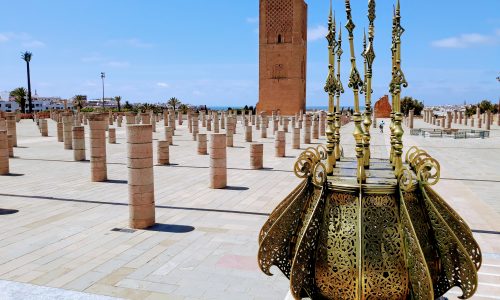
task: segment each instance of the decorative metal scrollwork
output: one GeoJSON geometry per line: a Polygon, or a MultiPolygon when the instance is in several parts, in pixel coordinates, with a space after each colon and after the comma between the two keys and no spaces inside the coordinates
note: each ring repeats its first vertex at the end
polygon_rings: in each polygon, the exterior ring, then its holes
{"type": "Polygon", "coordinates": [[[415,146],[413,146],[407,151],[406,156],[406,161],[415,172],[417,176],[418,181],[424,184],[431,185],[437,184],[440,178],[440,165],[438,161],[429,155],[426,151],[422,150],[415,146]]]}
{"type": "Polygon", "coordinates": [[[414,180],[413,173],[407,167],[403,167],[401,175],[399,179],[399,185],[403,191],[409,191],[413,186],[413,178],[414,180]]]}
{"type": "Polygon", "coordinates": [[[327,159],[327,149],[322,145],[320,145],[315,148],[314,147],[310,147],[300,154],[294,166],[294,172],[297,177],[302,178],[306,178],[310,176],[314,185],[318,187],[322,187],[326,180],[327,176],[326,165],[320,161],[327,159]]]}

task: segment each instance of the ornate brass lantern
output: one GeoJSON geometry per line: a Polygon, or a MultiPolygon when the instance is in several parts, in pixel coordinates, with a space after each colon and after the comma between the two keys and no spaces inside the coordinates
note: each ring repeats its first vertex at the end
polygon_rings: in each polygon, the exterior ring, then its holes
{"type": "Polygon", "coordinates": [[[373,21],[375,17],[375,0],[369,0],[369,43],[363,54],[367,62],[365,85],[356,69],[352,42],[354,25],[350,12],[350,2],[346,0],[352,68],[349,86],[354,91],[355,111],[353,118],[355,123],[356,158],[337,158],[334,150],[340,142],[340,135],[335,135],[333,107],[333,95],[340,95],[340,77],[334,78],[333,55],[340,53],[337,42],[331,42],[335,37],[334,26],[329,26],[330,71],[325,89],[330,95],[327,141],[327,147],[308,148],[298,158],[294,168],[295,174],[304,180],[273,211],[260,233],[258,259],[261,270],[269,276],[271,266],[277,266],[290,280],[290,289],[294,298],[331,299],[436,299],[455,286],[462,288],[462,299],[470,298],[477,289],[477,271],[481,265],[481,251],[466,223],[432,188],[440,179],[440,164],[424,150],[413,147],[408,150],[403,164],[400,100],[401,87],[407,86],[401,67],[401,45],[400,6],[398,1],[394,17],[393,32],[393,77],[390,87],[393,99],[392,149],[390,159],[377,159],[370,157],[369,148],[370,144],[369,125],[371,110],[371,68],[375,55],[373,51],[373,21]],[[362,117],[359,111],[358,94],[362,86],[366,94],[365,133],[361,127],[362,117]]]}

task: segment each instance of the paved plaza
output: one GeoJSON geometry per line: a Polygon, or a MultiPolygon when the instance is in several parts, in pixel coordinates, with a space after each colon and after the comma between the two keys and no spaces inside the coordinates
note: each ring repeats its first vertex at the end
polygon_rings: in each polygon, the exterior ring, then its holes
{"type": "MultiPolygon", "coordinates": [[[[258,234],[269,213],[300,181],[292,171],[296,156],[308,146],[301,143],[302,150],[291,150],[291,133],[286,134],[286,158],[274,157],[274,137],[270,128],[266,139],[259,138],[260,132],[254,129],[254,141],[264,143],[264,170],[251,170],[249,163],[249,143],[245,142],[244,129],[239,121],[233,147],[227,149],[228,188],[221,190],[209,189],[209,156],[197,154],[196,143],[187,129],[187,121],[175,131],[174,146],[170,147],[170,166],[154,166],[157,225],[147,230],[128,230],[127,150],[124,127],[116,128],[117,144],[107,144],[108,182],[96,183],[90,182],[90,162],[73,162],[73,151],[63,149],[63,143],[57,142],[56,123],[49,119],[49,137],[41,137],[35,124],[30,120],[23,120],[17,124],[18,144],[14,158],[10,160],[11,176],[0,176],[0,208],[20,211],[0,218],[0,299],[106,299],[110,297],[130,299],[284,299],[288,291],[288,280],[274,267],[274,277],[265,276],[257,267],[258,234]]],[[[483,265],[479,272],[479,288],[473,299],[500,299],[500,146],[500,128],[493,125],[490,138],[461,140],[410,136],[408,128],[404,138],[405,148],[416,145],[427,151],[441,163],[441,180],[435,188],[468,222],[483,252],[483,265]]],[[[389,147],[388,125],[384,134],[372,128],[372,157],[387,158],[389,147]]],[[[354,156],[353,123],[342,128],[345,156],[354,156]]],[[[164,139],[162,123],[158,123],[154,144],[164,139]]],[[[457,287],[446,295],[453,300],[462,294],[457,287]]],[[[415,120],[415,128],[432,127],[420,120],[415,120]]],[[[325,137],[312,142],[325,144],[325,137]]],[[[87,141],[88,150],[88,126],[85,126],[87,141]]],[[[206,130],[200,126],[200,133],[206,130]]]]}

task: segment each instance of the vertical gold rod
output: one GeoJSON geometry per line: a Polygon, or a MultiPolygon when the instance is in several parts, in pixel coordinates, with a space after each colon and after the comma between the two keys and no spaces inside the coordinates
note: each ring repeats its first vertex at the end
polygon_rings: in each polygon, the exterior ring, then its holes
{"type": "MultiPolygon", "coordinates": [[[[395,97],[393,84],[392,80],[391,82],[389,90],[391,94],[391,102],[392,110],[390,115],[391,121],[389,128],[390,130],[390,140],[391,146],[389,159],[394,168],[394,145],[395,141],[394,130],[394,124],[395,120],[394,119],[396,106],[395,108],[395,97]]],[[[392,76],[393,79],[395,75],[396,65],[396,47],[395,43],[396,29],[396,16],[395,9],[394,7],[393,15],[392,38],[391,52],[392,58],[392,68],[391,70],[392,76]]]]}
{"type": "Polygon", "coordinates": [[[334,16],[332,20],[332,1],[330,1],[330,12],[328,20],[328,33],[326,37],[328,44],[329,65],[328,67],[329,71],[325,86],[325,92],[328,92],[329,100],[327,119],[326,138],[327,136],[327,174],[332,174],[336,164],[335,147],[337,143],[335,137],[334,114],[334,97],[337,87],[335,73],[334,56],[336,45],[336,28],[334,16]]]}
{"type": "Polygon", "coordinates": [[[363,159],[364,158],[363,135],[363,130],[361,126],[362,118],[360,113],[359,98],[359,94],[360,90],[363,86],[363,82],[357,69],[356,64],[356,60],[354,48],[354,37],[353,32],[355,28],[355,25],[352,19],[350,4],[350,0],[345,1],[347,17],[348,20],[345,26],[349,33],[349,40],[351,59],[351,70],[348,87],[352,89],[354,94],[354,113],[353,117],[354,123],[354,131],[353,135],[356,142],[356,148],[355,146],[357,161],[357,178],[359,183],[366,183],[366,177],[363,159]]]}
{"type": "Polygon", "coordinates": [[[363,54],[365,61],[365,81],[366,85],[365,90],[365,108],[364,119],[363,123],[365,131],[364,132],[364,164],[365,168],[369,168],[370,164],[371,153],[370,146],[371,140],[371,136],[370,131],[372,123],[372,106],[371,102],[372,94],[372,68],[375,57],[374,47],[373,44],[375,32],[374,27],[374,21],[376,17],[375,12],[375,0],[368,0],[368,18],[369,22],[368,37],[368,48],[366,48],[363,54]]]}
{"type": "Polygon", "coordinates": [[[341,61],[341,57],[343,53],[342,46],[342,27],[340,23],[339,29],[336,55],[337,53],[337,82],[336,99],[335,122],[335,142],[336,140],[335,149],[335,154],[336,160],[340,160],[342,151],[341,152],[341,147],[340,143],[341,137],[340,133],[341,123],[340,99],[340,95],[345,92],[341,80],[340,75],[341,61]]]}
{"type": "Polygon", "coordinates": [[[394,110],[394,158],[395,177],[399,178],[402,173],[402,161],[403,145],[402,138],[404,134],[404,131],[402,127],[403,116],[401,112],[401,89],[408,86],[403,72],[401,68],[401,37],[405,30],[401,27],[400,4],[399,0],[397,2],[395,17],[394,44],[395,50],[394,54],[395,58],[395,65],[393,77],[391,84],[393,95],[395,109],[394,110]]]}

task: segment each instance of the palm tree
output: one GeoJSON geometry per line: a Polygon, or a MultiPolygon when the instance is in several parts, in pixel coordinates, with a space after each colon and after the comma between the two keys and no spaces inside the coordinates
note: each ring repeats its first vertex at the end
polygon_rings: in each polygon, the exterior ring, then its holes
{"type": "Polygon", "coordinates": [[[173,108],[174,112],[178,106],[182,104],[181,103],[177,98],[173,97],[169,99],[167,103],[168,106],[173,108]]]}
{"type": "Polygon", "coordinates": [[[122,111],[121,110],[121,104],[120,106],[121,100],[121,96],[115,96],[114,98],[117,103],[118,108],[118,112],[122,111]]]}
{"type": "Polygon", "coordinates": [[[10,96],[14,97],[16,102],[20,105],[22,114],[23,113],[25,113],[25,105],[27,93],[27,91],[24,87],[20,87],[15,89],[10,92],[10,96]]]}
{"type": "Polygon", "coordinates": [[[30,73],[30,67],[29,63],[30,63],[32,57],[32,53],[27,51],[26,50],[23,54],[22,52],[22,59],[26,62],[27,68],[28,89],[28,97],[29,113],[32,113],[32,103],[31,92],[30,73]]]}
{"type": "Polygon", "coordinates": [[[83,107],[84,102],[85,100],[85,96],[81,95],[76,95],[74,98],[73,105],[81,110],[83,107]]]}

